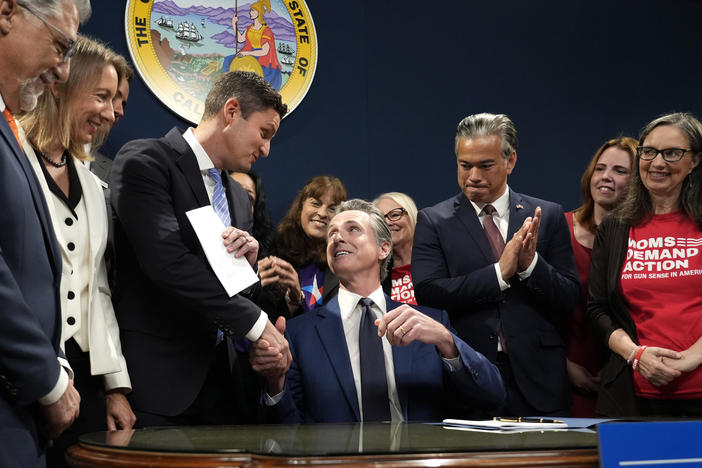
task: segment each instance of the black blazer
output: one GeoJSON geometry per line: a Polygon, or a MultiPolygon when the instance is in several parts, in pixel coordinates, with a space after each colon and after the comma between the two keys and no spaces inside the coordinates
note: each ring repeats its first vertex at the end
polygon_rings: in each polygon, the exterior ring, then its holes
{"type": "Polygon", "coordinates": [[[30,405],[51,391],[59,380],[60,367],[57,356],[62,355],[60,348],[61,319],[59,295],[61,272],[61,258],[42,191],[26,156],[20,147],[4,116],[0,116],[0,324],[0,432],[0,466],[14,466],[24,463],[28,466],[38,464],[42,451],[35,420],[37,413],[30,405]]]}
{"type": "Polygon", "coordinates": [[[608,349],[608,341],[611,334],[615,329],[622,328],[634,342],[638,342],[635,324],[618,290],[619,278],[625,260],[630,226],[610,216],[605,219],[598,228],[592,250],[588,302],[588,316],[604,349],[609,351],[607,360],[601,371],[601,379],[596,408],[598,413],[611,417],[637,416],[639,413],[634,392],[633,371],[624,358],[608,349]]]}
{"type": "MultiPolygon", "coordinates": [[[[123,351],[128,363],[133,386],[130,398],[135,409],[168,416],[178,415],[191,404],[202,387],[214,356],[217,328],[236,339],[243,337],[258,319],[261,309],[241,294],[229,298],[210,266],[185,212],[210,204],[195,155],[178,129],[174,128],[163,138],[132,141],[126,144],[117,155],[113,164],[110,183],[114,223],[116,258],[116,273],[113,300],[119,325],[123,351]]],[[[227,193],[233,226],[250,231],[252,218],[248,194],[237,184],[231,183],[229,177],[222,177],[227,193]]]]}
{"type": "Polygon", "coordinates": [[[579,281],[570,242],[569,230],[562,208],[557,204],[509,191],[510,213],[507,239],[511,239],[527,217],[532,216],[536,207],[541,205],[542,215],[537,244],[538,260],[530,277],[523,282],[515,275],[507,290],[501,292],[494,268],[495,259],[475,210],[463,193],[419,212],[412,254],[412,274],[416,297],[419,304],[447,310],[458,335],[476,350],[496,362],[498,333],[501,327],[507,343],[508,354],[518,387],[531,405],[545,414],[569,408],[570,390],[566,369],[564,342],[554,326],[569,315],[579,299],[579,281]]]}

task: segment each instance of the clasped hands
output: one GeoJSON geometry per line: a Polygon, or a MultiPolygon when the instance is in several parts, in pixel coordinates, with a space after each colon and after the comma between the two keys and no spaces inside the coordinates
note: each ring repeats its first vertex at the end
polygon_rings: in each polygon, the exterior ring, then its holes
{"type": "Polygon", "coordinates": [[[261,286],[265,287],[272,284],[278,284],[286,293],[289,299],[288,307],[291,313],[295,311],[300,306],[302,299],[302,292],[297,271],[294,268],[290,263],[280,258],[273,256],[269,256],[258,261],[258,270],[261,281],[261,286]]]}
{"type": "Polygon", "coordinates": [[[506,244],[503,252],[499,260],[499,265],[504,281],[507,282],[518,272],[526,270],[532,262],[536,253],[536,248],[538,240],[538,233],[541,217],[541,208],[537,207],[534,212],[534,216],[526,218],[520,228],[506,244]]]}
{"type": "Polygon", "coordinates": [[[702,361],[702,356],[697,353],[691,348],[678,352],[665,348],[649,346],[642,351],[638,364],[637,369],[653,386],[660,387],[667,385],[677,378],[681,376],[683,372],[690,372],[698,368],[702,361]]]}

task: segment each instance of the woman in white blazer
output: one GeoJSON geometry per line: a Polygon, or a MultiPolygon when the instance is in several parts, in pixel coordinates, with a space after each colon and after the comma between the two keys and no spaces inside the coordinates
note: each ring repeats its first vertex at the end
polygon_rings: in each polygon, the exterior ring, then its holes
{"type": "Polygon", "coordinates": [[[108,223],[101,183],[81,162],[90,158],[85,149],[101,125],[110,125],[114,120],[112,100],[116,92],[123,59],[98,41],[79,36],[75,46],[68,80],[63,84],[54,83],[40,98],[35,110],[22,116],[20,121],[25,132],[24,149],[35,171],[48,205],[55,233],[62,252],[63,270],[60,290],[62,313],[62,345],[74,374],[75,385],[81,395],[80,417],[63,437],[65,444],[56,443],[56,460],[62,460],[64,445],[75,442],[81,433],[101,430],[128,429],[134,427],[135,417],[125,396],[132,388],[121,348],[118,326],[112,304],[104,257],[108,232],[108,223]]]}

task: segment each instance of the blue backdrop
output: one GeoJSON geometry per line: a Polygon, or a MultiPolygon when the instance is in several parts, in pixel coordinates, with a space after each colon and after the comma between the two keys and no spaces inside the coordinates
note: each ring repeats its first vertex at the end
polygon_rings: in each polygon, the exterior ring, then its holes
{"type": "MultiPolygon", "coordinates": [[[[453,141],[456,124],[465,115],[480,112],[506,113],[515,121],[520,137],[517,166],[508,183],[516,190],[561,203],[567,211],[580,205],[579,178],[592,154],[604,140],[620,134],[636,136],[643,125],[657,115],[671,111],[690,111],[702,117],[702,2],[698,0],[545,0],[534,2],[519,0],[421,2],[417,0],[360,0],[353,2],[306,0],[318,32],[319,58],[315,79],[304,101],[284,120],[273,142],[270,158],[257,162],[274,220],[281,218],[295,195],[309,177],[327,172],[344,180],[352,197],[371,198],[384,191],[403,191],[413,196],[420,208],[442,200],[458,192],[453,141]]],[[[173,125],[188,126],[161,104],[138,77],[134,80],[125,117],[113,130],[103,150],[112,157],[127,140],[164,135],[173,125]]],[[[125,1],[93,0],[94,15],[81,31],[106,41],[117,51],[128,56],[124,30],[125,1]]]]}

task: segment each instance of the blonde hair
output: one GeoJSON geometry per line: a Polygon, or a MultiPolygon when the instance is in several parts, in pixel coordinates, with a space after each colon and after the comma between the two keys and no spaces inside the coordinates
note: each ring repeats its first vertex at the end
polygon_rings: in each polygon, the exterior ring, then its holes
{"type": "Polygon", "coordinates": [[[250,8],[256,10],[259,15],[258,17],[259,21],[262,25],[266,25],[264,18],[264,14],[266,10],[270,13],[271,11],[271,7],[270,0],[259,0],[252,4],[250,8]]]}
{"type": "Polygon", "coordinates": [[[394,201],[404,209],[407,213],[412,231],[413,233],[416,226],[418,211],[416,205],[411,197],[401,192],[388,192],[380,195],[373,201],[373,205],[377,205],[379,201],[386,198],[394,201]]]}
{"type": "Polygon", "coordinates": [[[78,35],[74,56],[71,59],[70,75],[65,83],[56,84],[56,96],[49,88],[39,97],[36,109],[19,117],[28,139],[36,149],[42,152],[47,152],[55,149],[57,144],[79,160],[88,160],[92,159],[86,151],[83,143],[74,141],[72,132],[75,119],[71,112],[70,105],[82,91],[95,85],[99,80],[104,67],[110,65],[117,71],[119,66],[118,55],[101,42],[83,35],[78,35]]]}

